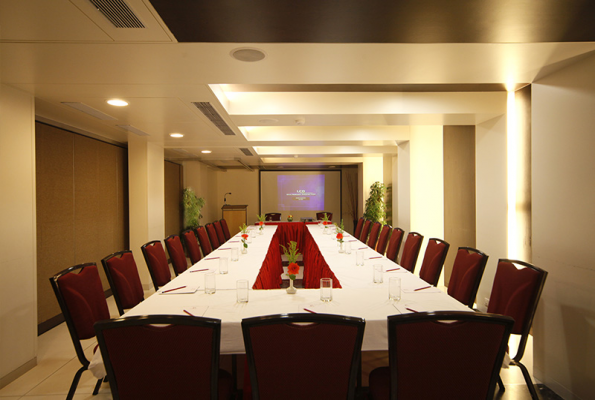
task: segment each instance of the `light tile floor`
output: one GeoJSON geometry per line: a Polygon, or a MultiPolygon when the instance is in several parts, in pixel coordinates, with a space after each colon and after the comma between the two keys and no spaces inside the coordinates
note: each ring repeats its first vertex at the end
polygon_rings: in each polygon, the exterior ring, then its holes
{"type": "MultiPolygon", "coordinates": [[[[75,373],[81,367],[77,358],[66,325],[63,323],[38,337],[38,365],[0,390],[0,400],[15,400],[19,399],[32,400],[61,400],[65,398],[75,373]]],[[[91,395],[97,380],[87,370],[82,375],[74,397],[75,400],[91,399],[96,400],[106,400],[112,398],[108,383],[103,383],[97,396],[91,395]]],[[[512,367],[506,370],[502,370],[501,376],[507,388],[506,395],[501,399],[521,399],[528,398],[523,395],[519,396],[512,396],[514,392],[528,393],[520,369],[516,367],[512,367]],[[514,389],[518,384],[518,390],[514,389]]],[[[532,342],[529,342],[523,361],[532,374],[532,342]]],[[[363,364],[364,377],[367,377],[367,372],[377,366],[380,361],[372,357],[363,364]]],[[[95,340],[90,339],[83,344],[86,354],[90,358],[96,344],[95,340]]],[[[108,300],[111,316],[116,317],[118,313],[112,296],[108,300]]],[[[364,387],[368,380],[364,378],[364,387]]],[[[511,349],[516,347],[511,344],[511,349]]]]}

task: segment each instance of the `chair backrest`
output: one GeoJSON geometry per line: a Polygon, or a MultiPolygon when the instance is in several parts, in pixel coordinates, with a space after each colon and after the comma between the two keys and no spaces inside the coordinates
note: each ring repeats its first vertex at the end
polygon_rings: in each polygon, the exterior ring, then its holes
{"type": "Polygon", "coordinates": [[[111,254],[101,260],[106,275],[109,283],[120,315],[124,315],[124,310],[132,308],[144,300],[144,293],[138,271],[133,254],[129,249],[111,254]]]}
{"type": "Polygon", "coordinates": [[[378,239],[382,225],[380,222],[375,222],[372,226],[370,230],[370,232],[367,243],[367,246],[375,250],[378,239]]]}
{"type": "Polygon", "coordinates": [[[363,319],[329,314],[300,314],[272,315],[245,319],[241,322],[252,387],[252,395],[254,399],[279,399],[287,390],[291,390],[291,398],[302,399],[310,398],[325,399],[354,399],[355,389],[365,322],[363,319]],[[288,387],[288,382],[296,383],[288,387]]]}
{"type": "Polygon", "coordinates": [[[436,312],[434,313],[418,313],[388,316],[389,355],[391,390],[391,399],[430,399],[434,398],[479,399],[493,399],[495,388],[506,349],[513,321],[510,317],[468,312],[436,312]]]}
{"type": "Polygon", "coordinates": [[[382,227],[376,246],[376,251],[381,254],[383,255],[385,254],[388,243],[389,238],[392,228],[391,226],[387,224],[382,227]]]}
{"type": "Polygon", "coordinates": [[[160,240],[153,240],[141,246],[141,249],[151,276],[156,291],[160,287],[166,285],[171,279],[171,274],[165,252],[160,240]]]}
{"type": "Polygon", "coordinates": [[[451,275],[448,287],[448,294],[460,302],[472,308],[473,308],[479,286],[488,260],[488,256],[477,249],[466,247],[460,247],[455,258],[451,275]]]}
{"type": "Polygon", "coordinates": [[[394,228],[390,237],[386,252],[386,257],[392,261],[397,262],[397,260],[399,253],[402,241],[404,235],[404,231],[400,228],[396,227],[398,228],[394,228]]]}
{"type": "Polygon", "coordinates": [[[364,218],[362,217],[361,216],[358,220],[354,230],[354,234],[353,235],[354,237],[359,239],[359,238],[361,235],[361,231],[363,227],[364,222],[364,218]]]}
{"type": "Polygon", "coordinates": [[[70,267],[50,277],[50,281],[67,325],[77,356],[82,365],[88,366],[89,362],[84,353],[80,341],[94,337],[95,333],[93,326],[95,322],[111,318],[97,267],[95,263],[85,263],[70,267]]]}
{"type": "Polygon", "coordinates": [[[226,242],[226,239],[220,221],[214,221],[213,223],[218,239],[220,245],[226,242]]]}
{"type": "Polygon", "coordinates": [[[190,259],[192,264],[194,264],[201,260],[201,255],[198,241],[195,232],[191,229],[187,229],[182,232],[181,235],[183,239],[186,249],[188,255],[190,259]]]}
{"type": "Polygon", "coordinates": [[[526,262],[506,259],[500,259],[497,266],[487,311],[492,313],[511,316],[515,321],[512,333],[522,335],[519,344],[517,353],[514,358],[517,362],[522,358],[535,313],[547,276],[547,272],[526,262]]]}
{"type": "Polygon", "coordinates": [[[164,239],[164,240],[173,268],[175,275],[177,276],[182,273],[188,268],[188,264],[182,243],[180,239],[179,235],[171,235],[164,239]]]}
{"type": "Polygon", "coordinates": [[[213,250],[216,250],[220,245],[216,231],[214,226],[212,223],[208,223],[205,227],[206,230],[213,250]]]}
{"type": "Polygon", "coordinates": [[[221,227],[222,227],[225,239],[225,241],[229,240],[231,237],[231,236],[228,225],[225,219],[221,219],[220,221],[221,227]]]}
{"type": "Polygon", "coordinates": [[[329,221],[333,221],[332,220],[333,213],[329,212],[321,211],[323,212],[317,212],[316,215],[316,220],[321,221],[319,220],[323,220],[325,213],[329,221]]]}
{"type": "Polygon", "coordinates": [[[265,220],[268,221],[280,221],[281,219],[281,213],[266,213],[265,216],[265,220]]]}
{"type": "Polygon", "coordinates": [[[365,220],[359,237],[358,238],[361,242],[366,243],[370,229],[371,225],[371,221],[369,220],[365,220]]]}
{"type": "Polygon", "coordinates": [[[443,268],[444,262],[448,252],[450,244],[443,240],[435,238],[431,238],[428,242],[420,270],[420,278],[432,285],[436,286],[443,268]]]}
{"type": "Polygon", "coordinates": [[[113,399],[146,399],[150,398],[173,399],[195,398],[208,399],[217,399],[219,356],[221,324],[220,320],[198,317],[163,315],[151,315],[104,321],[96,324],[97,338],[110,384],[113,399]]]}
{"type": "Polygon", "coordinates": [[[420,250],[423,239],[423,237],[421,234],[414,232],[410,232],[407,237],[401,258],[400,265],[404,268],[408,270],[412,273],[414,272],[417,260],[420,250]]]}
{"type": "Polygon", "coordinates": [[[201,226],[199,226],[195,231],[202,250],[203,257],[205,257],[212,252],[212,247],[211,247],[207,232],[205,228],[201,226]]]}

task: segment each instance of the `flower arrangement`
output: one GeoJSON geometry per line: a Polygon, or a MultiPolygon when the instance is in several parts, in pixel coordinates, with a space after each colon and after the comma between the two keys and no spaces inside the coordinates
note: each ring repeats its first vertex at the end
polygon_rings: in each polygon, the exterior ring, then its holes
{"type": "Polygon", "coordinates": [[[243,244],[243,252],[245,252],[246,251],[248,247],[247,240],[249,236],[245,222],[243,225],[239,227],[241,231],[241,240],[243,244]]]}
{"type": "Polygon", "coordinates": [[[336,228],[336,233],[337,231],[336,237],[337,241],[342,244],[344,241],[344,237],[343,232],[344,234],[344,228],[343,219],[341,219],[341,221],[339,225],[335,224],[336,228]]]}
{"type": "Polygon", "coordinates": [[[293,241],[290,241],[287,247],[280,245],[283,248],[285,256],[286,256],[289,262],[288,271],[287,275],[291,281],[295,280],[297,275],[299,271],[299,267],[297,263],[297,257],[302,253],[298,253],[297,242],[293,241]]]}
{"type": "Polygon", "coordinates": [[[293,217],[290,213],[290,215],[288,215],[287,220],[288,222],[292,222],[293,221],[293,217]]]}
{"type": "Polygon", "coordinates": [[[257,215],[259,222],[259,232],[261,235],[264,227],[264,224],[266,216],[265,214],[259,215],[257,213],[257,215]]]}
{"type": "Polygon", "coordinates": [[[322,223],[325,227],[326,229],[326,225],[328,225],[332,223],[329,220],[327,213],[324,213],[323,220],[322,218],[322,223]]]}

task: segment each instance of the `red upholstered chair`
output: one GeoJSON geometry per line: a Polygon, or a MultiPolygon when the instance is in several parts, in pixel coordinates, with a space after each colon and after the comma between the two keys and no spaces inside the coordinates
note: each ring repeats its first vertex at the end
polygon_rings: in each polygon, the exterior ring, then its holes
{"type": "Polygon", "coordinates": [[[231,236],[228,225],[225,219],[221,219],[220,221],[221,227],[222,227],[225,239],[225,241],[229,240],[231,237],[231,236]]]}
{"type": "Polygon", "coordinates": [[[359,238],[361,235],[361,231],[363,228],[364,222],[364,218],[362,217],[360,218],[359,218],[355,227],[353,236],[359,239],[359,238]]]}
{"type": "Polygon", "coordinates": [[[201,255],[198,241],[195,233],[191,228],[182,232],[181,235],[185,245],[187,253],[189,257],[192,264],[194,264],[201,260],[201,255]]]}
{"type": "Polygon", "coordinates": [[[178,235],[171,235],[164,239],[164,240],[170,260],[172,264],[175,275],[177,276],[182,273],[188,268],[188,264],[182,243],[178,235]]]}
{"type": "Polygon", "coordinates": [[[273,315],[243,319],[242,328],[248,364],[253,399],[339,399],[354,399],[360,355],[365,323],[364,319],[328,314],[316,314],[303,313],[293,314],[273,315]]]}
{"type": "Polygon", "coordinates": [[[213,227],[214,225],[218,240],[220,245],[226,242],[227,239],[225,237],[220,221],[214,221],[213,223],[213,227]]]}
{"type": "Polygon", "coordinates": [[[326,214],[329,221],[333,221],[332,220],[333,213],[323,211],[321,212],[317,212],[316,215],[316,220],[321,221],[319,220],[323,220],[325,214],[326,214]]]}
{"type": "Polygon", "coordinates": [[[205,226],[209,239],[212,249],[215,250],[220,246],[219,240],[214,226],[211,222],[205,226]]]}
{"type": "Polygon", "coordinates": [[[431,238],[428,243],[420,271],[420,278],[422,279],[431,285],[436,286],[443,268],[444,262],[449,249],[450,244],[443,240],[435,238],[431,238]]]}
{"type": "Polygon", "coordinates": [[[196,228],[195,232],[201,247],[202,251],[203,257],[205,257],[212,252],[212,248],[205,228],[201,226],[201,227],[196,228]]]}
{"type": "Polygon", "coordinates": [[[413,273],[415,269],[417,260],[420,250],[423,239],[423,237],[421,234],[414,232],[410,232],[407,237],[401,257],[400,265],[404,268],[408,270],[413,273]]]}
{"type": "Polygon", "coordinates": [[[139,275],[137,266],[134,259],[133,253],[129,250],[114,253],[102,259],[102,264],[109,283],[120,315],[124,315],[124,310],[132,308],[144,300],[144,293],[139,275]]]}
{"type": "Polygon", "coordinates": [[[266,213],[265,216],[265,220],[268,221],[280,221],[281,219],[281,213],[266,213]]]}
{"type": "Polygon", "coordinates": [[[455,258],[451,275],[448,287],[448,294],[455,299],[473,309],[477,293],[489,256],[476,249],[467,247],[460,247],[455,258]]]}
{"type": "Polygon", "coordinates": [[[113,398],[118,399],[230,399],[232,392],[232,377],[224,371],[219,370],[219,354],[221,325],[218,319],[172,315],[152,315],[124,318],[99,322],[95,328],[113,398]]]}
{"type": "Polygon", "coordinates": [[[372,371],[369,377],[369,389],[372,399],[448,399],[466,400],[493,399],[497,380],[505,353],[512,326],[514,322],[511,317],[481,313],[444,311],[432,313],[423,312],[388,316],[389,366],[378,368],[372,371]]]}
{"type": "Polygon", "coordinates": [[[389,259],[396,262],[398,257],[400,248],[404,234],[404,231],[399,227],[393,229],[392,233],[390,236],[389,242],[387,247],[386,256],[389,259]]]}
{"type": "Polygon", "coordinates": [[[156,240],[147,243],[140,247],[141,249],[151,276],[156,292],[159,287],[166,285],[171,279],[171,274],[165,252],[160,240],[156,240]]]}
{"type": "MultiPolygon", "coordinates": [[[[67,396],[68,400],[72,400],[82,373],[87,370],[90,362],[86,357],[81,344],[81,340],[89,339],[95,337],[95,332],[92,325],[98,321],[109,319],[110,315],[96,264],[91,262],[74,266],[62,271],[51,277],[50,281],[68,328],[78,359],[82,365],[75,374],[67,396]]],[[[92,394],[96,395],[103,380],[99,378],[92,394]]]]}
{"type": "Polygon", "coordinates": [[[380,231],[380,230],[382,226],[379,222],[375,222],[372,226],[370,230],[370,233],[367,242],[367,246],[371,248],[371,249],[375,249],[378,239],[380,231]]]}
{"type": "Polygon", "coordinates": [[[359,237],[358,238],[361,242],[366,243],[370,229],[371,225],[371,221],[367,220],[366,219],[364,223],[359,237]]]}
{"type": "Polygon", "coordinates": [[[376,251],[381,254],[383,255],[385,254],[389,239],[390,233],[392,229],[393,228],[389,225],[384,225],[380,233],[376,247],[376,251]]]}
{"type": "MultiPolygon", "coordinates": [[[[506,259],[500,259],[497,266],[487,311],[496,314],[507,315],[513,318],[515,322],[511,333],[521,335],[517,352],[511,361],[511,365],[519,366],[522,372],[529,390],[533,399],[539,399],[527,369],[521,362],[535,313],[547,276],[547,272],[526,262],[506,259]]],[[[500,379],[499,385],[502,391],[505,389],[500,379]]]]}

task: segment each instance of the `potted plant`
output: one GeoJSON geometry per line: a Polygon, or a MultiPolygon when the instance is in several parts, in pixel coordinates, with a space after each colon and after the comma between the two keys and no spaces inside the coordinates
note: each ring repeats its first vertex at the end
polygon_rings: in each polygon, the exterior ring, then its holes
{"type": "Polygon", "coordinates": [[[384,224],[384,220],[386,216],[385,211],[385,206],[384,197],[386,192],[386,188],[383,183],[376,181],[370,187],[370,195],[366,201],[365,206],[364,218],[373,222],[379,222],[384,224]]]}
{"type": "Polygon", "coordinates": [[[183,192],[184,226],[188,229],[193,229],[197,228],[200,224],[200,218],[202,218],[201,210],[205,204],[205,200],[201,197],[197,197],[192,188],[185,188],[183,192]]]}

